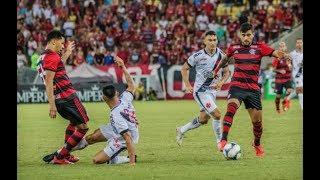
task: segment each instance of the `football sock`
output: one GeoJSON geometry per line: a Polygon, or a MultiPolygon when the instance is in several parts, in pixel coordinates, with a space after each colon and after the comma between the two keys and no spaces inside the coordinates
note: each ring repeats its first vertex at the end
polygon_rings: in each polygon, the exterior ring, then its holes
{"type": "Polygon", "coordinates": [[[254,143],[257,147],[258,146],[260,145],[260,139],[263,131],[262,122],[263,121],[258,121],[260,122],[254,122],[252,123],[253,125],[254,143]]]}
{"type": "Polygon", "coordinates": [[[88,143],[85,138],[81,138],[83,139],[74,147],[72,149],[70,152],[78,150],[81,150],[88,146],[88,143]]]}
{"type": "Polygon", "coordinates": [[[190,122],[181,127],[180,132],[181,130],[182,135],[183,134],[188,131],[192,129],[198,128],[198,127],[202,125],[199,121],[199,117],[197,117],[190,122]]]}
{"type": "Polygon", "coordinates": [[[220,120],[213,119],[212,121],[212,125],[213,131],[215,135],[217,142],[220,142],[222,134],[221,124],[220,120]]]}
{"type": "Polygon", "coordinates": [[[82,139],[88,130],[89,129],[79,129],[75,131],[69,138],[65,144],[64,147],[62,147],[61,151],[58,153],[57,158],[60,159],[61,159],[67,156],[73,147],[75,147],[82,139]]]}
{"type": "Polygon", "coordinates": [[[276,97],[275,101],[276,109],[276,110],[280,110],[280,97],[276,97]]]}
{"type": "Polygon", "coordinates": [[[296,94],[297,96],[296,91],[292,91],[290,94],[290,95],[287,96],[286,99],[289,100],[296,96],[296,94]]]}
{"type": "Polygon", "coordinates": [[[299,93],[298,96],[301,108],[303,111],[303,93],[299,93]]]}
{"type": "Polygon", "coordinates": [[[120,155],[117,156],[110,160],[109,164],[118,164],[129,163],[130,161],[129,157],[125,156],[118,156],[120,155]]]}
{"type": "Polygon", "coordinates": [[[65,134],[65,141],[64,142],[66,143],[70,136],[74,133],[75,129],[75,127],[70,124],[69,124],[66,129],[65,134]]]}
{"type": "Polygon", "coordinates": [[[229,103],[228,102],[227,111],[224,117],[223,122],[223,129],[222,138],[220,139],[225,140],[227,141],[227,139],[228,133],[231,127],[233,122],[233,118],[237,110],[237,104],[233,102],[229,103]]]}

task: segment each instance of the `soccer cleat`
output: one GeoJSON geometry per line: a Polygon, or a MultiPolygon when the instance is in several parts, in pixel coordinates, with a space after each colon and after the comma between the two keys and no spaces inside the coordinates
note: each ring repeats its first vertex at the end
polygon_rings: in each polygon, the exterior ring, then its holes
{"type": "Polygon", "coordinates": [[[283,111],[287,111],[290,107],[290,101],[288,100],[283,100],[282,103],[283,111]]]}
{"type": "Polygon", "coordinates": [[[256,156],[261,157],[265,156],[264,155],[264,150],[261,144],[258,146],[255,145],[254,142],[253,140],[252,145],[255,149],[256,153],[256,156]]]}
{"type": "Polygon", "coordinates": [[[221,140],[218,144],[218,149],[222,152],[224,148],[227,143],[227,141],[225,140],[221,140]]]}
{"type": "Polygon", "coordinates": [[[44,162],[49,163],[55,158],[53,157],[59,154],[55,151],[54,153],[44,156],[43,159],[44,162]]]}
{"type": "Polygon", "coordinates": [[[69,161],[65,158],[61,159],[58,159],[55,155],[53,159],[51,162],[53,164],[63,165],[70,164],[74,164],[74,163],[69,161]]]}
{"type": "Polygon", "coordinates": [[[280,114],[281,114],[281,110],[280,109],[276,109],[277,113],[280,114]]]}
{"type": "Polygon", "coordinates": [[[79,158],[70,154],[70,155],[65,158],[70,162],[74,163],[79,161],[79,158]]]}
{"type": "Polygon", "coordinates": [[[181,146],[183,138],[184,135],[181,133],[180,127],[178,127],[177,129],[176,127],[176,132],[177,136],[176,137],[176,141],[179,146],[181,146]]]}

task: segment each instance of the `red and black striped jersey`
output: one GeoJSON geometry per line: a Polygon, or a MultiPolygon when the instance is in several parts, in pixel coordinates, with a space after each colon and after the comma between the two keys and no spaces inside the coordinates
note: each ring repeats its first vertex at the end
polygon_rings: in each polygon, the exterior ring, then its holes
{"type": "Polygon", "coordinates": [[[53,80],[54,94],[56,99],[62,99],[67,98],[76,93],[76,90],[74,89],[72,84],[68,76],[67,76],[63,61],[62,61],[60,56],[57,53],[50,50],[46,50],[40,57],[40,59],[38,63],[38,71],[40,76],[43,80],[44,84],[45,83],[44,79],[46,75],[45,70],[49,70],[55,72],[55,75],[53,80]]]}
{"type": "Polygon", "coordinates": [[[276,72],[275,81],[277,83],[283,83],[287,82],[291,80],[291,72],[292,72],[289,67],[286,59],[284,58],[279,59],[275,58],[274,57],[273,63],[274,64],[272,64],[276,71],[277,70],[285,70],[285,73],[283,74],[279,73],[281,72],[276,72]]]}
{"type": "Polygon", "coordinates": [[[235,67],[233,76],[231,80],[231,84],[230,88],[235,87],[241,88],[247,90],[256,91],[260,91],[260,87],[258,83],[259,73],[261,62],[261,58],[264,56],[271,56],[274,50],[274,49],[263,43],[256,43],[258,44],[253,44],[249,46],[245,46],[238,44],[234,44],[229,46],[227,50],[227,54],[228,58],[234,58],[235,62],[234,67],[235,67]]]}

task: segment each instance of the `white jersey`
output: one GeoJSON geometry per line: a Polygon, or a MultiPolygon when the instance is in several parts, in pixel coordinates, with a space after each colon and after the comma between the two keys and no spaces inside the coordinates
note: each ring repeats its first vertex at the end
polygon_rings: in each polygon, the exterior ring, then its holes
{"type": "Polygon", "coordinates": [[[138,122],[136,118],[135,109],[132,103],[133,99],[133,97],[132,93],[128,91],[124,91],[120,96],[120,103],[115,107],[111,110],[110,117],[110,122],[114,132],[120,139],[122,135],[122,134],[129,131],[132,137],[134,143],[137,143],[139,135],[138,130],[138,122]]]}
{"type": "Polygon", "coordinates": [[[211,56],[203,49],[198,51],[190,56],[187,61],[187,62],[191,67],[195,67],[196,71],[196,76],[194,86],[194,92],[203,92],[211,88],[209,86],[216,82],[216,79],[213,79],[213,75],[214,69],[217,65],[219,62],[225,55],[219,48],[217,48],[215,54],[211,56]]]}
{"type": "Polygon", "coordinates": [[[298,52],[295,50],[293,50],[290,54],[290,55],[292,59],[292,76],[294,79],[298,78],[302,78],[303,76],[303,52],[298,52]]]}

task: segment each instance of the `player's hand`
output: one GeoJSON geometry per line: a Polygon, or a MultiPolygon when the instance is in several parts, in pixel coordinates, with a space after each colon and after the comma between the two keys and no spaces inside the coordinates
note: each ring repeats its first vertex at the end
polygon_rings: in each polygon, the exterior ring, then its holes
{"type": "Polygon", "coordinates": [[[186,89],[185,93],[193,93],[193,88],[189,83],[187,86],[186,84],[186,89]]]}
{"type": "Polygon", "coordinates": [[[120,67],[124,67],[125,66],[123,61],[120,57],[116,56],[114,58],[115,63],[120,67]]]}
{"type": "Polygon", "coordinates": [[[212,85],[213,90],[214,89],[217,90],[221,90],[221,88],[223,84],[224,83],[219,82],[212,85]]]}
{"type": "Polygon", "coordinates": [[[52,118],[56,118],[57,110],[56,106],[54,105],[55,106],[51,106],[49,110],[49,117],[52,118]]]}
{"type": "Polygon", "coordinates": [[[66,44],[66,49],[65,53],[69,56],[70,56],[72,52],[75,48],[75,42],[73,41],[68,41],[66,44]]]}
{"type": "Polygon", "coordinates": [[[282,74],[285,74],[287,72],[283,69],[282,69],[278,71],[282,74]]]}

